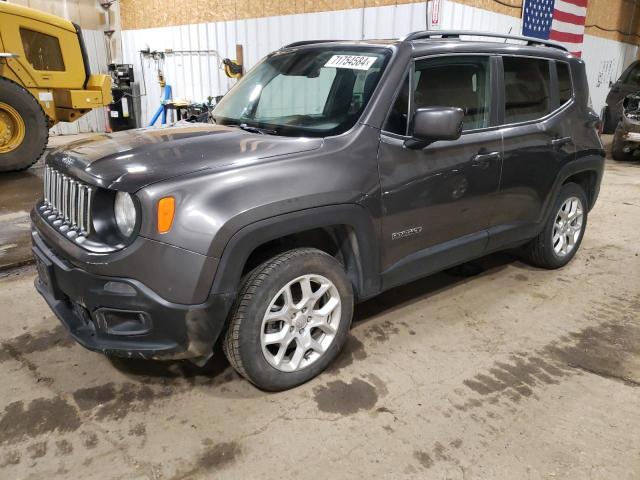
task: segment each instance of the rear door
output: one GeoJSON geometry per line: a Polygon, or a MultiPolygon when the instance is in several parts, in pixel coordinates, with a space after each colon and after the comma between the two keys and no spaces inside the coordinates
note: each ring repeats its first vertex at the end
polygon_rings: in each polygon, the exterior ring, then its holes
{"type": "Polygon", "coordinates": [[[416,60],[408,74],[381,134],[379,161],[383,214],[382,226],[384,247],[383,268],[388,269],[401,262],[407,267],[405,272],[399,272],[388,283],[395,283],[443,267],[439,262],[456,261],[460,255],[471,257],[480,255],[485,248],[488,237],[486,230],[491,218],[494,198],[498,191],[502,148],[501,135],[495,124],[492,92],[495,91],[494,59],[487,55],[447,55],[416,60]],[[436,142],[422,149],[409,149],[404,147],[404,141],[410,137],[412,116],[415,109],[434,106],[459,107],[465,111],[463,135],[459,140],[436,142]]]}
{"type": "Polygon", "coordinates": [[[565,163],[575,158],[576,147],[573,140],[571,116],[576,107],[569,67],[566,63],[531,57],[506,56],[502,58],[504,84],[502,89],[504,97],[501,132],[503,136],[504,158],[496,211],[492,226],[490,248],[510,243],[529,237],[540,221],[557,175],[565,163]]]}

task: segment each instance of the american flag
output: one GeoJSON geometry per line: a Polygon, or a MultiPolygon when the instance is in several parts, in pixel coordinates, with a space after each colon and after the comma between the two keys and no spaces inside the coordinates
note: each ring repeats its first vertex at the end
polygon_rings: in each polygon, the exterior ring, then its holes
{"type": "Polygon", "coordinates": [[[577,56],[581,56],[583,43],[588,0],[525,0],[523,8],[523,35],[548,40],[556,41],[566,46],[570,52],[577,56]]]}

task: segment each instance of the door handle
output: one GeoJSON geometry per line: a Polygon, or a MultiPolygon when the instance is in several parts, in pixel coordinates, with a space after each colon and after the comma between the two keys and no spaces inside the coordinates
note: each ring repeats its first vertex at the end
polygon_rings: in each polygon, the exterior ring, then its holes
{"type": "Polygon", "coordinates": [[[558,138],[551,141],[551,144],[554,148],[559,150],[561,148],[566,145],[574,143],[571,137],[564,137],[562,138],[558,138]]]}
{"type": "Polygon", "coordinates": [[[490,153],[479,153],[473,156],[471,160],[471,165],[474,167],[478,167],[482,169],[487,169],[490,165],[491,161],[496,160],[501,158],[501,152],[492,152],[490,153]]]}

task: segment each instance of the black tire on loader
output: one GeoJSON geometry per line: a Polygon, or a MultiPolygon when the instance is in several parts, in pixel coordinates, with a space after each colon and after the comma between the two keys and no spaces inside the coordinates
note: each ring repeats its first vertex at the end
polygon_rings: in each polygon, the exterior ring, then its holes
{"type": "Polygon", "coordinates": [[[25,170],[37,162],[42,155],[47,145],[49,128],[47,119],[40,105],[30,92],[11,80],[0,77],[0,135],[0,173],[25,170]],[[24,137],[16,145],[8,145],[12,142],[15,143],[15,132],[18,128],[22,128],[24,137]],[[17,122],[22,122],[22,127],[18,127],[17,122]]]}

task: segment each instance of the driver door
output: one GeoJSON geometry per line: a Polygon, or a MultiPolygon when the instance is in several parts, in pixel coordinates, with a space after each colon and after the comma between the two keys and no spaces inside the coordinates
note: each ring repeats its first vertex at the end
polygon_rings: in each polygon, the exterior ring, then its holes
{"type": "Polygon", "coordinates": [[[457,263],[462,259],[480,256],[486,247],[490,223],[498,191],[502,159],[502,141],[500,132],[496,128],[496,112],[492,100],[496,79],[492,73],[494,62],[490,56],[474,55],[459,56],[454,55],[420,59],[414,62],[390,112],[381,136],[378,160],[382,193],[384,255],[382,261],[385,288],[419,277],[457,263]],[[455,141],[438,141],[422,149],[405,148],[404,143],[412,131],[411,118],[418,107],[461,107],[465,113],[462,138],[455,141]]]}

